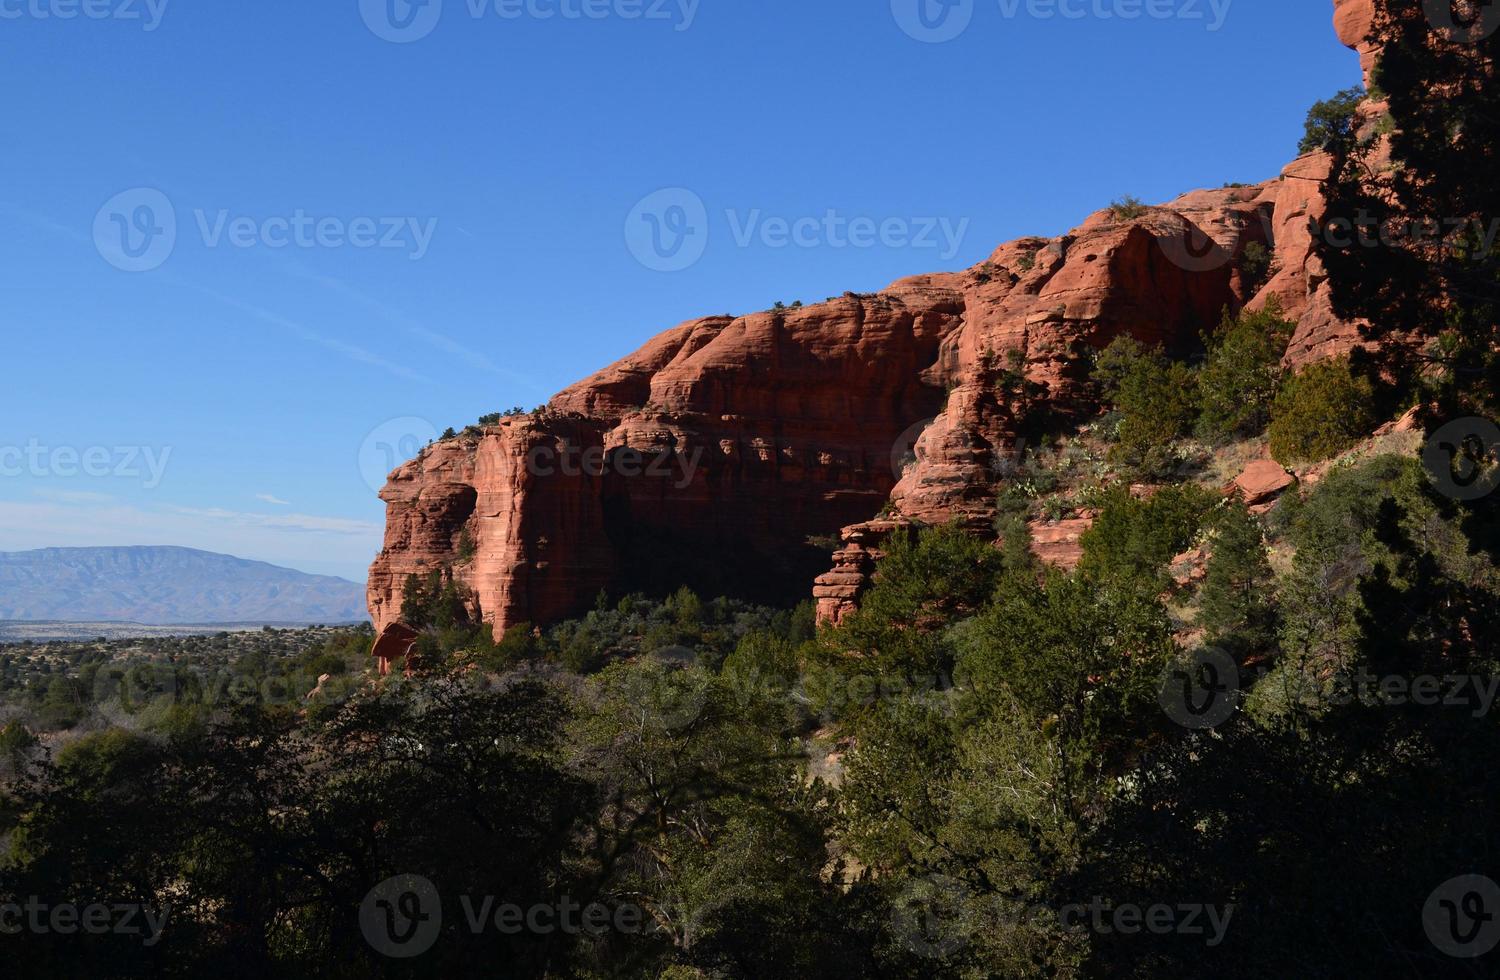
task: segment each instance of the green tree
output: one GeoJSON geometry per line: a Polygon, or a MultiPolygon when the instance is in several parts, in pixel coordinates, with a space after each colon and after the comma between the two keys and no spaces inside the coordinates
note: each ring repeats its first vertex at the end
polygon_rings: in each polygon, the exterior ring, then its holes
{"type": "Polygon", "coordinates": [[[1490,170],[1500,148],[1500,36],[1493,28],[1495,12],[1477,4],[1472,25],[1443,29],[1430,17],[1434,4],[1381,4],[1369,44],[1381,51],[1374,82],[1389,105],[1388,140],[1344,139],[1337,144],[1334,167],[1325,187],[1328,209],[1314,247],[1328,271],[1336,313],[1349,322],[1366,322],[1365,334],[1388,373],[1415,385],[1449,418],[1492,410],[1500,387],[1500,252],[1495,247],[1496,215],[1500,215],[1500,187],[1472,176],[1490,170]]]}
{"type": "Polygon", "coordinates": [[[1163,488],[1149,497],[1135,497],[1126,486],[1116,485],[1107,492],[1100,514],[1081,540],[1084,552],[1079,571],[1092,580],[1139,584],[1159,592],[1167,584],[1165,569],[1169,562],[1192,545],[1218,497],[1195,484],[1163,488]]]}
{"type": "Polygon", "coordinates": [[[955,525],[923,529],[913,535],[898,531],[885,546],[885,554],[876,569],[873,585],[861,599],[859,609],[828,637],[828,645],[850,669],[877,677],[908,677],[946,674],[952,669],[952,653],[943,634],[947,627],[972,614],[988,600],[1005,562],[1000,552],[988,542],[979,539],[955,525]],[[842,656],[851,650],[858,655],[854,662],[842,656]]]}
{"type": "Polygon", "coordinates": [[[1309,109],[1305,125],[1305,133],[1298,146],[1298,153],[1304,154],[1318,150],[1336,150],[1341,148],[1352,138],[1357,110],[1367,94],[1362,86],[1340,91],[1329,99],[1317,102],[1309,109]]]}
{"type": "Polygon", "coordinates": [[[1119,430],[1119,443],[1110,450],[1110,459],[1147,476],[1166,476],[1175,462],[1171,449],[1176,441],[1189,433],[1196,412],[1194,374],[1186,364],[1168,359],[1160,350],[1150,350],[1131,337],[1121,336],[1098,356],[1094,372],[1105,400],[1122,414],[1119,430]]]}
{"type": "Polygon", "coordinates": [[[1272,406],[1269,434],[1273,458],[1284,464],[1321,461],[1350,448],[1369,435],[1375,424],[1375,391],[1370,381],[1352,373],[1349,357],[1340,357],[1313,363],[1284,383],[1272,406]]]}
{"type": "Polygon", "coordinates": [[[1282,377],[1281,361],[1294,326],[1283,318],[1274,300],[1261,310],[1231,318],[1227,313],[1219,328],[1205,339],[1207,356],[1198,376],[1196,388],[1199,413],[1197,431],[1205,440],[1216,441],[1259,435],[1269,423],[1271,411],[1282,377]]]}
{"type": "Polygon", "coordinates": [[[1276,580],[1267,557],[1265,540],[1260,522],[1240,504],[1221,511],[1213,523],[1211,555],[1199,596],[1199,610],[1196,624],[1207,631],[1207,642],[1243,659],[1246,654],[1264,652],[1274,645],[1278,623],[1274,589],[1276,580]]]}

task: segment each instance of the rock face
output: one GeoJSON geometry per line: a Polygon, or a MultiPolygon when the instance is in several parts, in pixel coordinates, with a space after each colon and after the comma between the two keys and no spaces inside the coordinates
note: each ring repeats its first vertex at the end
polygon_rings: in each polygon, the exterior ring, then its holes
{"type": "Polygon", "coordinates": [[[1379,51],[1369,40],[1377,13],[1377,0],[1334,0],[1335,11],[1334,20],[1335,31],[1341,43],[1358,51],[1360,55],[1365,87],[1370,88],[1372,71],[1379,51]]]}
{"type": "Polygon", "coordinates": [[[1278,497],[1295,483],[1295,478],[1277,463],[1271,460],[1258,460],[1249,464],[1233,482],[1235,487],[1242,495],[1245,503],[1253,509],[1269,503],[1278,497]]]}
{"type": "MultiPolygon", "coordinates": [[[[1087,380],[1089,355],[1123,334],[1170,348],[1188,347],[1225,309],[1276,303],[1297,326],[1287,357],[1293,367],[1355,346],[1357,330],[1333,316],[1324,272],[1313,254],[1309,220],[1320,215],[1327,156],[1311,153],[1265,184],[1193,192],[1159,207],[1102,210],[1065,236],[1010,241],[973,269],[903,279],[873,295],[848,294],[810,307],[692,320],[661,334],[635,353],[558,394],[544,411],[432,446],[393,473],[380,496],[389,504],[385,545],[370,571],[368,598],[377,629],[397,620],[407,577],[445,569],[471,589],[477,610],[499,633],[518,623],[546,624],[589,607],[600,588],[664,589],[687,583],[701,592],[782,601],[799,597],[828,562],[828,549],[807,546],[809,537],[841,535],[832,570],[815,579],[820,618],[835,622],[853,608],[886,536],[913,523],[959,522],[980,531],[993,525],[995,496],[1022,447],[1022,433],[1042,415],[1054,422],[1082,421],[1096,410],[1087,380]],[[1252,244],[1266,248],[1273,262],[1264,283],[1247,281],[1243,259],[1252,244]]],[[[1373,0],[1338,0],[1340,37],[1358,46],[1373,0]]],[[[1049,561],[1076,563],[1078,525],[1037,543],[1049,561]]]]}

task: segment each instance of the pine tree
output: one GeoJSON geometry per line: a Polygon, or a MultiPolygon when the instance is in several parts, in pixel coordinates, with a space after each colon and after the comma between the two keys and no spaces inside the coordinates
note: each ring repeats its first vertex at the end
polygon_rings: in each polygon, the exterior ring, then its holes
{"type": "Polygon", "coordinates": [[[1201,590],[1197,624],[1206,630],[1208,644],[1224,649],[1237,657],[1266,650],[1273,644],[1277,628],[1277,618],[1273,592],[1275,577],[1268,560],[1261,525],[1242,505],[1223,511],[1216,524],[1212,553],[1201,590]]]}

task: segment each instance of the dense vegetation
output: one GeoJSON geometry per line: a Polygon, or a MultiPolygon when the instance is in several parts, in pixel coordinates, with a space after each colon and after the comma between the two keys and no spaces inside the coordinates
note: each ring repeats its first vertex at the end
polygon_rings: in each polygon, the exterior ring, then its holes
{"type": "Polygon", "coordinates": [[[1418,390],[1440,421],[1493,411],[1500,384],[1500,256],[1494,247],[1500,214],[1500,187],[1472,175],[1493,170],[1500,133],[1500,38],[1491,4],[1383,4],[1372,39],[1383,51],[1375,72],[1375,87],[1389,109],[1386,116],[1336,128],[1327,147],[1334,156],[1333,174],[1325,188],[1330,206],[1315,246],[1329,273],[1337,313],[1350,320],[1364,320],[1380,366],[1418,390]],[[1450,28],[1434,29],[1445,16],[1450,28]],[[1454,12],[1467,6],[1468,20],[1454,12]]]}
{"type": "Polygon", "coordinates": [[[1315,363],[1293,376],[1281,364],[1293,328],[1272,301],[1264,309],[1225,316],[1218,329],[1203,337],[1203,356],[1195,363],[1175,359],[1126,335],[1117,339],[1097,357],[1093,373],[1104,402],[1115,410],[1114,442],[1108,458],[1125,471],[1149,480],[1182,475],[1187,460],[1182,441],[1191,436],[1208,448],[1269,433],[1271,454],[1282,463],[1323,461],[1353,446],[1373,430],[1377,408],[1377,387],[1345,358],[1315,363]]]}
{"type": "MultiPolygon", "coordinates": [[[[1436,422],[1494,406],[1496,259],[1464,239],[1445,250],[1399,244],[1326,255],[1342,314],[1370,319],[1371,351],[1282,375],[1288,326],[1274,309],[1224,320],[1192,363],[1123,339],[1100,354],[1095,377],[1112,416],[1091,428],[1111,444],[1107,461],[1071,441],[1013,474],[997,503],[1000,548],[951,526],[894,536],[859,609],[836,628],[815,628],[810,607],[778,610],[678,590],[660,598],[603,596],[589,615],[542,630],[519,624],[495,642],[451,568],[407,583],[403,618],[422,629],[409,678],[370,676],[367,633],[261,638],[261,650],[218,636],[132,650],[92,644],[0,650],[0,911],[42,909],[44,923],[3,937],[7,976],[446,976],[736,978],[1486,976],[1494,963],[1445,955],[1442,914],[1491,930],[1497,913],[1441,889],[1460,875],[1500,876],[1494,849],[1500,608],[1495,501],[1445,497],[1418,460],[1386,455],[1344,457],[1263,515],[1195,481],[1185,447],[1266,438],[1280,459],[1322,460],[1347,450],[1395,405],[1418,405],[1436,422]],[[1076,572],[1041,567],[1027,546],[1027,517],[1064,483],[1096,514],[1076,572]],[[147,933],[58,929],[47,909],[149,909],[147,933]],[[1200,576],[1173,567],[1188,550],[1205,556],[1200,576]]],[[[1380,82],[1398,131],[1394,169],[1371,165],[1380,128],[1364,133],[1355,92],[1315,110],[1304,147],[1334,153],[1333,206],[1399,216],[1492,215],[1494,126],[1494,42],[1439,48],[1416,6],[1383,19],[1380,82]]]]}
{"type": "MultiPolygon", "coordinates": [[[[408,612],[427,623],[417,676],[377,681],[351,661],[350,684],[309,698],[193,700],[186,685],[125,684],[133,707],[60,741],[17,721],[0,729],[7,769],[0,902],[139,903],[171,914],[153,945],[134,935],[30,934],[7,963],[23,975],[444,975],[498,963],[509,976],[782,977],[1375,975],[1396,957],[1433,976],[1450,963],[1427,942],[1421,907],[1433,888],[1460,872],[1494,872],[1484,833],[1500,794],[1488,760],[1500,744],[1479,685],[1453,703],[1387,703],[1392,678],[1494,676],[1500,576],[1468,531],[1476,514],[1434,493],[1418,463],[1380,456],[1336,471],[1262,520],[1190,483],[1141,496],[1107,488],[1078,573],[1041,569],[1022,547],[998,549],[945,526],[894,539],[861,610],[836,629],[814,630],[809,607],[783,612],[679,592],[661,601],[630,595],[547,631],[514,630],[498,645],[461,617],[462,589],[439,577],[408,612]],[[1213,729],[1181,723],[1169,702],[1194,637],[1232,653],[1242,698],[1213,729]],[[385,956],[377,887],[396,876],[420,876],[441,897],[441,925],[412,959],[385,956]],[[501,929],[475,912],[487,900],[524,909],[600,908],[600,929],[501,929]],[[1211,557],[1200,585],[1174,580],[1167,563],[1195,542],[1211,557]],[[1155,916],[1161,929],[1120,930],[1118,914],[1155,916]]],[[[288,660],[323,672],[355,642],[333,637],[288,660]]]]}

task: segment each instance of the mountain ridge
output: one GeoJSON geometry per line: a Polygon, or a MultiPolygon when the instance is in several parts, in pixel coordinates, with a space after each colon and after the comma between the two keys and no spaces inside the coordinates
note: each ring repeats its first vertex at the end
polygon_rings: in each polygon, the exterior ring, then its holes
{"type": "Polygon", "coordinates": [[[0,619],[119,622],[165,625],[238,622],[291,623],[329,623],[366,620],[361,585],[335,576],[315,575],[261,561],[168,544],[125,546],[50,548],[0,553],[0,619]]]}

